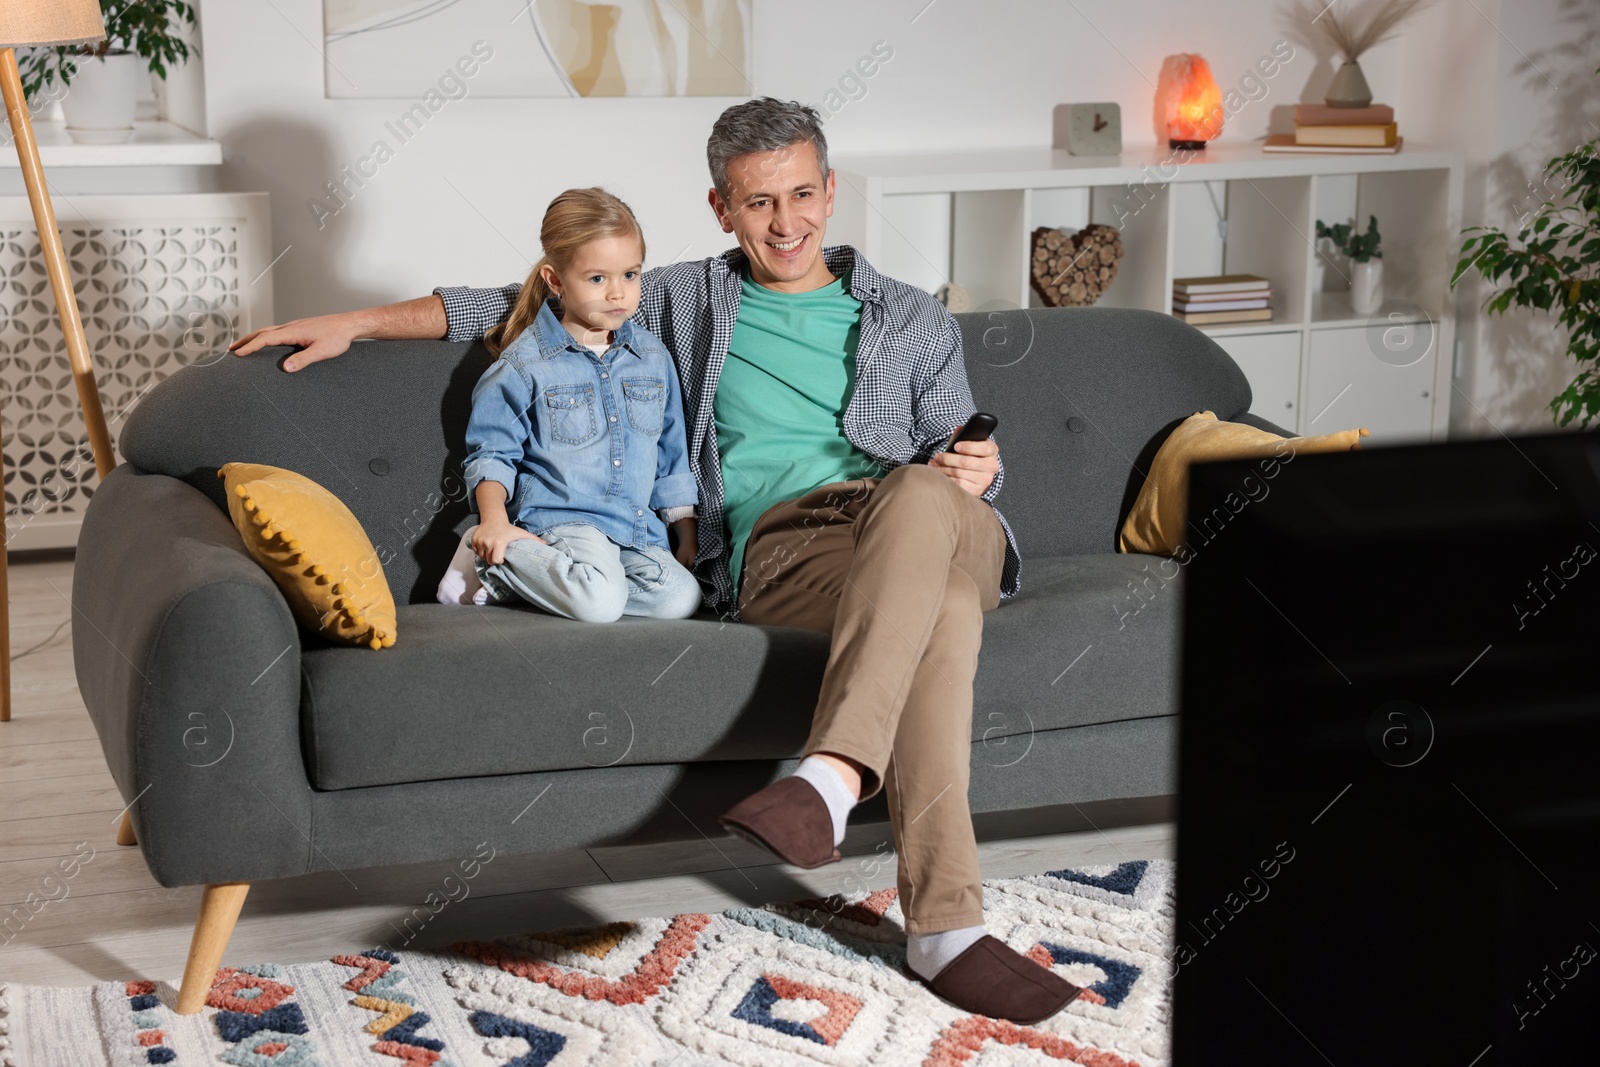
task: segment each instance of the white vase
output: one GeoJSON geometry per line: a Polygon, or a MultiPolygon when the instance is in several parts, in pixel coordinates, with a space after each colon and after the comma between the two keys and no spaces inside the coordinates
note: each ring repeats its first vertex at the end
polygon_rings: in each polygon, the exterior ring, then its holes
{"type": "Polygon", "coordinates": [[[1351,262],[1350,295],[1351,308],[1354,313],[1365,315],[1375,313],[1383,304],[1382,260],[1373,258],[1363,262],[1351,262]]]}
{"type": "Polygon", "coordinates": [[[73,58],[77,69],[71,80],[68,92],[62,103],[68,133],[76,142],[95,144],[119,143],[127,141],[134,133],[133,120],[147,68],[145,59],[130,53],[109,55],[102,58],[73,58]]]}

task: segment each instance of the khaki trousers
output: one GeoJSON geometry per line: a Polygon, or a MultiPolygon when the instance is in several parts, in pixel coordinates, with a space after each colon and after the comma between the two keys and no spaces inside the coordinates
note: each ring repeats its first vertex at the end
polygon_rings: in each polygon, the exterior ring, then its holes
{"type": "Polygon", "coordinates": [[[832,634],[831,652],[805,753],[825,752],[851,758],[864,765],[862,799],[885,787],[898,856],[899,897],[909,933],[929,933],[977,925],[983,921],[981,877],[968,803],[974,680],[985,612],[998,606],[1006,541],[993,509],[935,468],[916,463],[896,468],[885,477],[827,484],[763,512],[747,542],[740,596],[742,622],[808,628],[832,634]]]}

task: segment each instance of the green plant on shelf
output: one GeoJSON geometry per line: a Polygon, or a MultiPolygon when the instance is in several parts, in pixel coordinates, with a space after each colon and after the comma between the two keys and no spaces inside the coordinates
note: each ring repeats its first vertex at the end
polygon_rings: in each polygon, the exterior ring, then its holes
{"type": "Polygon", "coordinates": [[[1316,221],[1316,237],[1331,239],[1336,251],[1348,257],[1354,262],[1363,263],[1373,259],[1381,259],[1380,236],[1375,215],[1369,215],[1369,225],[1365,234],[1356,233],[1352,225],[1341,223],[1329,227],[1320,220],[1316,221]]]}
{"type": "Polygon", "coordinates": [[[79,46],[52,46],[27,49],[18,56],[24,91],[29,97],[35,95],[58,79],[63,86],[69,85],[81,61],[111,55],[135,54],[146,60],[150,71],[165,81],[168,66],[182,65],[196,50],[182,38],[183,28],[195,26],[196,16],[194,5],[184,0],[99,0],[107,36],[102,40],[79,46]]]}
{"type": "Polygon", "coordinates": [[[1556,313],[1557,323],[1569,330],[1566,351],[1579,364],[1579,373],[1548,406],[1563,428],[1576,417],[1584,429],[1600,414],[1600,330],[1600,142],[1598,138],[1550,161],[1543,170],[1544,188],[1558,194],[1521,219],[1515,239],[1495,227],[1471,227],[1462,231],[1467,237],[1451,281],[1452,289],[1469,270],[1476,270],[1488,282],[1506,285],[1488,297],[1483,309],[1489,314],[1504,314],[1511,305],[1556,313]]]}

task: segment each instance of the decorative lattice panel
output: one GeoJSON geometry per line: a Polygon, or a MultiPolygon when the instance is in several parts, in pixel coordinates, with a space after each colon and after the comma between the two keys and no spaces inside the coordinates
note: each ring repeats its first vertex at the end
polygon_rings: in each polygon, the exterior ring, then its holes
{"type": "MultiPolygon", "coordinates": [[[[227,346],[251,321],[252,278],[246,273],[255,257],[240,254],[247,220],[237,219],[93,226],[62,223],[62,234],[112,442],[129,414],[148,389],[181,367],[224,358],[227,346]]],[[[75,544],[78,525],[98,479],[35,227],[30,224],[0,222],[0,429],[7,542],[13,550],[75,544]]]]}

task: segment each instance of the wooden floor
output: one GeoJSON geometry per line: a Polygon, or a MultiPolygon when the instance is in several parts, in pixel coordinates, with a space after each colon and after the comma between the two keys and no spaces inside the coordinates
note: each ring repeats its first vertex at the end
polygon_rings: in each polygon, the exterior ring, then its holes
{"type": "MultiPolygon", "coordinates": [[[[66,886],[67,894],[36,912],[0,951],[0,981],[39,985],[72,985],[133,978],[174,979],[181,972],[200,895],[199,887],[164,889],[153,881],[137,848],[119,848],[113,840],[123,805],[76,687],[69,632],[72,561],[63,554],[13,554],[10,580],[13,715],[0,729],[0,912],[10,912],[30,894],[60,897],[60,883],[46,881],[64,856],[94,854],[66,886]]],[[[845,861],[814,872],[772,863],[769,855],[732,837],[697,844],[590,849],[528,857],[497,856],[470,885],[471,895],[447,905],[422,926],[415,910],[430,892],[446,893],[442,880],[454,865],[439,863],[305,876],[253,886],[224,962],[304,962],[380,945],[432,948],[454,940],[688,911],[703,911],[894,885],[893,864],[874,861],[874,848],[888,835],[886,826],[852,827],[845,861]]],[[[1165,823],[1112,830],[1011,837],[979,845],[985,878],[1034,873],[1053,868],[1170,856],[1173,830],[1165,823]]],[[[1021,835],[1038,829],[1011,822],[1005,832],[1021,835]]]]}

